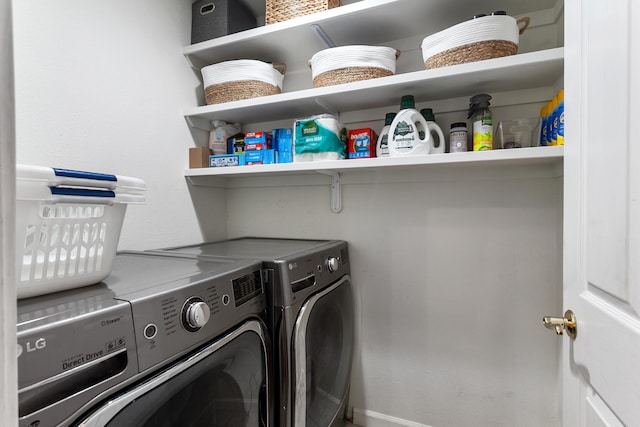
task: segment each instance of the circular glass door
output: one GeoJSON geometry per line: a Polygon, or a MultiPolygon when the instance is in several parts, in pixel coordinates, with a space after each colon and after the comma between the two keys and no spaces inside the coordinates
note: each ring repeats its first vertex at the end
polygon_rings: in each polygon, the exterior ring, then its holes
{"type": "Polygon", "coordinates": [[[116,396],[92,413],[80,426],[137,427],[208,427],[259,427],[268,426],[268,389],[267,356],[262,323],[251,321],[219,340],[211,344],[116,396]]]}

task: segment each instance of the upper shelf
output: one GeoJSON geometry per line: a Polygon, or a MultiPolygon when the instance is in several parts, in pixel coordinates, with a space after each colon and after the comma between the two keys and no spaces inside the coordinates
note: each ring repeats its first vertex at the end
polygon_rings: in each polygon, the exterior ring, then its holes
{"type": "Polygon", "coordinates": [[[564,47],[540,51],[441,68],[406,73],[380,78],[326,87],[308,89],[251,99],[186,109],[184,114],[190,126],[210,131],[209,121],[216,119],[234,123],[253,123],[289,119],[327,112],[337,113],[346,111],[363,110],[399,104],[401,94],[413,94],[417,102],[467,96],[471,93],[507,91],[552,86],[563,75],[564,59],[564,47]]]}
{"type": "MultiPolygon", "coordinates": [[[[297,69],[308,61],[315,52],[327,48],[315,34],[312,25],[319,25],[337,46],[357,44],[376,45],[419,35],[429,35],[466,20],[479,13],[488,13],[505,8],[505,0],[484,0],[480,6],[476,0],[451,1],[444,0],[363,0],[344,2],[349,4],[322,12],[304,16],[206,41],[185,47],[184,54],[193,67],[197,69],[216,62],[235,59],[256,59],[268,62],[285,62],[288,67],[297,69]]],[[[552,7],[557,0],[509,0],[507,12],[514,16],[552,7]]]]}

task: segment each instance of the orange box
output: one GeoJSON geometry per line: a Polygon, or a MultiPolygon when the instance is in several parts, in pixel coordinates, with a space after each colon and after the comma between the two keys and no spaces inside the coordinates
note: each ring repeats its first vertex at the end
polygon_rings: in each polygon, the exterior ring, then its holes
{"type": "Polygon", "coordinates": [[[370,128],[362,128],[358,129],[353,129],[348,132],[348,159],[361,158],[369,158],[376,157],[375,149],[378,137],[375,131],[370,128]]]}

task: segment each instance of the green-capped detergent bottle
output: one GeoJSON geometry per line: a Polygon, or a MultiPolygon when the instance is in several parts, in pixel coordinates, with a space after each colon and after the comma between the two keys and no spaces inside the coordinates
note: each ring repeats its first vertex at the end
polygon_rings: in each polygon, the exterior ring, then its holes
{"type": "Polygon", "coordinates": [[[432,108],[425,108],[420,110],[420,112],[427,122],[430,133],[433,140],[432,144],[436,147],[434,149],[431,153],[445,153],[445,138],[443,132],[437,123],[436,123],[434,114],[432,108]]]}
{"type": "Polygon", "coordinates": [[[385,123],[382,129],[378,138],[376,149],[376,157],[389,157],[388,138],[390,126],[397,113],[393,112],[385,114],[385,123]]]}
{"type": "Polygon", "coordinates": [[[390,157],[417,155],[425,155],[435,151],[433,139],[430,134],[428,124],[424,117],[415,109],[415,103],[413,95],[406,95],[401,97],[401,107],[389,128],[388,147],[390,157]]]}

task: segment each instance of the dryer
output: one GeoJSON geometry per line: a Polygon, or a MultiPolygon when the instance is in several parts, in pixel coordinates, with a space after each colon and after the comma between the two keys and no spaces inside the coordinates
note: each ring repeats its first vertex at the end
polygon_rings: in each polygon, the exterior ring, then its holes
{"type": "Polygon", "coordinates": [[[274,345],[275,374],[277,391],[276,398],[276,423],[282,427],[325,427],[343,424],[348,395],[354,346],[354,303],[347,243],[343,241],[255,238],[241,238],[185,247],[165,249],[165,253],[193,256],[202,259],[221,257],[259,259],[263,261],[268,302],[269,326],[274,345]]]}
{"type": "Polygon", "coordinates": [[[263,427],[272,425],[271,345],[265,324],[266,302],[262,278],[262,262],[257,260],[173,258],[145,253],[128,252],[116,254],[112,273],[101,284],[18,301],[19,387],[19,426],[116,426],[120,427],[201,425],[263,427]]]}

